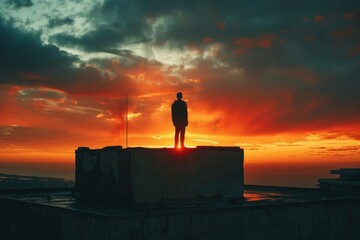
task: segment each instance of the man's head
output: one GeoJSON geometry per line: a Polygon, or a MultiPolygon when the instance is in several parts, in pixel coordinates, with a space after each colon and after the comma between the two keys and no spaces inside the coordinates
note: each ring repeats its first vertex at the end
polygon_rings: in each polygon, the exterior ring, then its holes
{"type": "Polygon", "coordinates": [[[177,99],[180,100],[182,99],[182,94],[183,93],[179,92],[177,94],[177,99]]]}

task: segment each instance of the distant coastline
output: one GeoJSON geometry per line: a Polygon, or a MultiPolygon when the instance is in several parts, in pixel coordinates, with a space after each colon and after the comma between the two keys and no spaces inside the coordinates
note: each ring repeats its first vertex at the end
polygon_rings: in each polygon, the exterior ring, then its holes
{"type": "Polygon", "coordinates": [[[66,187],[70,187],[74,186],[74,182],[60,178],[46,177],[31,176],[17,175],[10,174],[0,173],[0,190],[9,189],[15,189],[38,188],[49,188],[66,187]]]}

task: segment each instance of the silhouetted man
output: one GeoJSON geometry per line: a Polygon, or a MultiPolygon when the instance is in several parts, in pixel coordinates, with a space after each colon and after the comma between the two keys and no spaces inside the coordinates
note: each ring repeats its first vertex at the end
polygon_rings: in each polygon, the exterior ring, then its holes
{"type": "Polygon", "coordinates": [[[180,139],[181,147],[184,147],[185,131],[186,126],[188,126],[188,120],[187,103],[180,99],[182,99],[182,93],[178,91],[177,96],[177,100],[175,100],[171,107],[173,125],[175,126],[175,148],[179,147],[178,146],[179,135],[180,133],[180,139]]]}

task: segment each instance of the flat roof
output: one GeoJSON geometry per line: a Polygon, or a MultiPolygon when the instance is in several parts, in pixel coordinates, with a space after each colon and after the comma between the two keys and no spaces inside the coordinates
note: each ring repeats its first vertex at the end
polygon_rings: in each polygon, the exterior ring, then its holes
{"type": "Polygon", "coordinates": [[[61,211],[74,211],[80,214],[90,214],[94,216],[112,218],[129,218],[139,216],[139,214],[170,214],[187,211],[191,212],[220,210],[221,211],[262,207],[291,205],[296,204],[333,203],[340,203],[344,201],[360,200],[360,193],[354,192],[333,191],[316,189],[268,186],[245,185],[244,199],[232,199],[220,197],[199,198],[193,199],[165,200],[158,203],[145,204],[131,203],[79,203],[75,201],[74,193],[74,188],[28,189],[0,190],[0,201],[13,201],[19,203],[35,205],[46,207],[51,207],[61,211]]]}

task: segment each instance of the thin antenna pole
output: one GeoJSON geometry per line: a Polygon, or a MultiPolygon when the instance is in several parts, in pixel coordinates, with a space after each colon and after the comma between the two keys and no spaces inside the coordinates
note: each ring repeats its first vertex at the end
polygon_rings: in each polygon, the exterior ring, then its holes
{"type": "Polygon", "coordinates": [[[126,91],[126,148],[128,148],[128,96],[126,91]]]}

